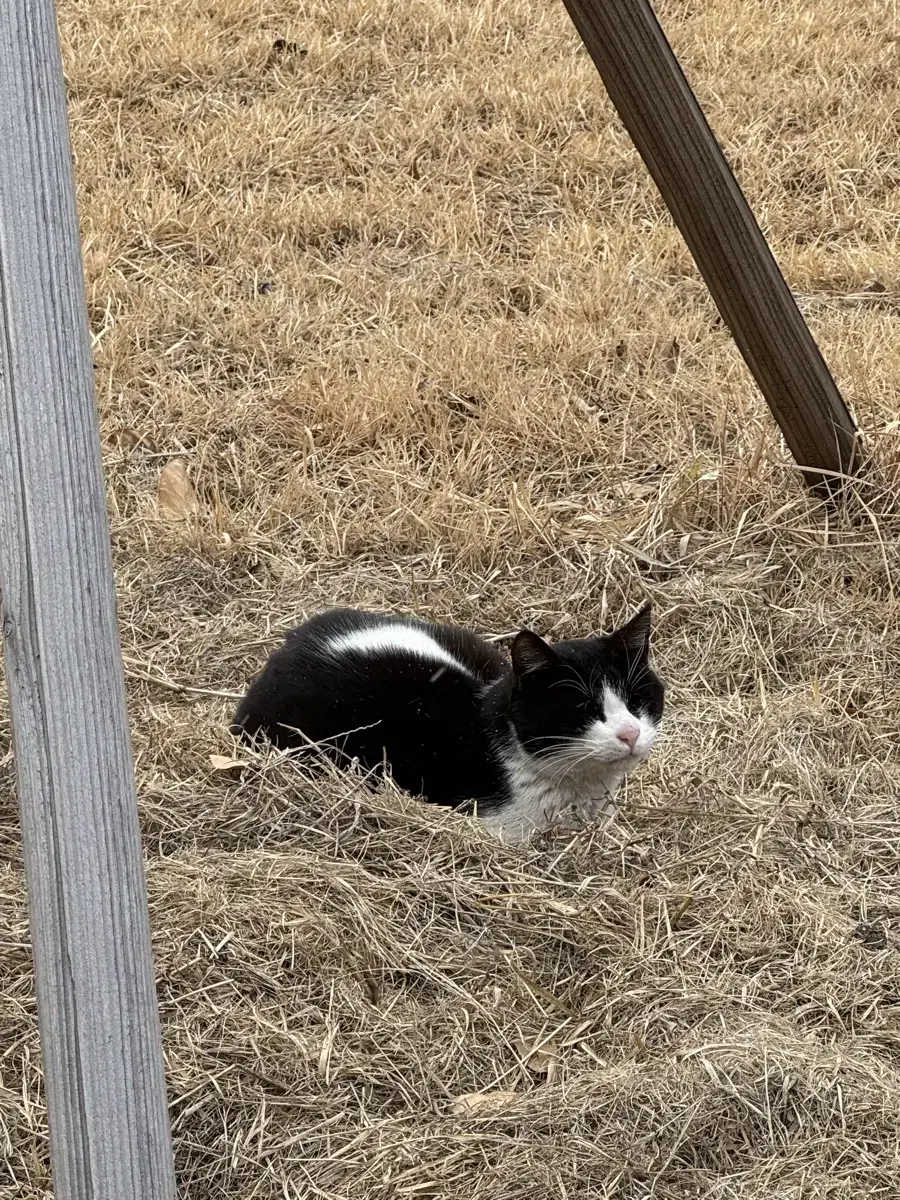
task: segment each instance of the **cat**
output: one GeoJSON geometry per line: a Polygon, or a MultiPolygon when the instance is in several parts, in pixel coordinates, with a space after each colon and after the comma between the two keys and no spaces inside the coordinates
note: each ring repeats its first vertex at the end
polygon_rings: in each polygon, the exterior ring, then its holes
{"type": "Polygon", "coordinates": [[[505,841],[520,841],[569,817],[582,824],[613,810],[612,800],[625,775],[647,757],[658,736],[664,705],[664,685],[649,664],[651,609],[648,603],[623,627],[607,635],[549,644],[531,630],[521,630],[511,644],[509,664],[492,644],[469,630],[408,617],[341,609],[320,613],[290,632],[248,689],[235,714],[231,732],[250,741],[262,732],[278,747],[314,747],[338,763],[357,764],[376,775],[387,766],[396,784],[432,803],[473,811],[505,841]]]}

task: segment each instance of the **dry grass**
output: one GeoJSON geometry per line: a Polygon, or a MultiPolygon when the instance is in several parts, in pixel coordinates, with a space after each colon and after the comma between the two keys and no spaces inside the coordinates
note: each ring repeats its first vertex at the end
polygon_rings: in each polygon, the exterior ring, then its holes
{"type": "MultiPolygon", "coordinates": [[[[803,495],[766,412],[559,5],[520,0],[333,0],[327,3],[63,0],[62,21],[179,1176],[190,1200],[608,1197],[896,1198],[900,1192],[900,823],[897,818],[898,517],[855,525],[818,512],[803,495]],[[277,758],[254,758],[240,776],[211,769],[210,753],[228,753],[228,700],[293,621],[328,602],[391,606],[507,634],[526,621],[553,635],[586,634],[650,594],[659,610],[658,660],[671,685],[666,745],[633,784],[622,829],[504,850],[473,826],[385,792],[372,798],[338,777],[313,788],[277,758]],[[186,459],[201,503],[197,518],[173,525],[154,510],[160,466],[174,454],[186,459]],[[504,1108],[454,1114],[457,1095],[514,1090],[504,1108]],[[523,1064],[523,1051],[549,1039],[553,1060],[523,1064]]],[[[900,372],[900,23],[884,0],[717,0],[671,3],[661,14],[841,384],[886,463],[897,457],[896,391],[900,372]]],[[[0,1198],[28,1200],[50,1192],[8,729],[4,716],[0,905],[0,1198]]]]}

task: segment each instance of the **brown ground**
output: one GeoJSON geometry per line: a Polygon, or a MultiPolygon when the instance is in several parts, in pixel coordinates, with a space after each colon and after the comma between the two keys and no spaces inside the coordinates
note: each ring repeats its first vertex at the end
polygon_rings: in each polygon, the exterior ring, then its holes
{"type": "MultiPolygon", "coordinates": [[[[782,1198],[900,1197],[900,832],[897,766],[899,518],[828,519],[805,498],[766,411],[560,5],[523,0],[340,0],[292,6],[280,0],[64,0],[61,13],[179,1175],[189,1200],[271,1198],[782,1198]],[[472,825],[387,793],[373,798],[338,777],[312,789],[287,763],[250,755],[244,772],[215,770],[209,756],[232,751],[223,728],[235,693],[293,621],[329,602],[391,607],[507,633],[527,622],[554,636],[584,634],[617,620],[647,595],[658,607],[658,662],[671,686],[665,745],[633,785],[621,828],[503,850],[472,825]],[[200,506],[177,523],[156,508],[160,468],[173,456],[186,461],[200,506]],[[514,1091],[506,1100],[460,1113],[460,1094],[514,1091]]],[[[660,13],[843,388],[886,463],[896,457],[900,331],[900,22],[886,0],[665,2],[660,13]]],[[[0,1198],[49,1197],[45,1129],[8,738],[4,716],[0,907],[0,1198]]]]}

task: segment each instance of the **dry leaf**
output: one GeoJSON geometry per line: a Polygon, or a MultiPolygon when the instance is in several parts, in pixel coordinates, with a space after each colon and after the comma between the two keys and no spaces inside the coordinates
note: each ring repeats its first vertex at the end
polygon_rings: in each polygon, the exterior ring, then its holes
{"type": "Polygon", "coordinates": [[[491,1091],[479,1093],[465,1094],[457,1097],[454,1101],[452,1108],[453,1115],[461,1116],[503,1108],[518,1097],[514,1091],[491,1091]]]}
{"type": "Polygon", "coordinates": [[[134,430],[126,427],[118,430],[114,436],[119,446],[124,449],[129,450],[134,448],[139,445],[142,439],[140,435],[134,430]]]}
{"type": "Polygon", "coordinates": [[[209,759],[214,770],[221,771],[237,768],[242,768],[248,765],[246,762],[226,756],[215,754],[211,754],[209,759]]]}
{"type": "Polygon", "coordinates": [[[157,498],[159,511],[166,519],[174,521],[184,520],[198,512],[198,503],[195,491],[187,475],[184,463],[181,459],[171,459],[160,473],[157,498]]]}
{"type": "Polygon", "coordinates": [[[537,1044],[537,1048],[533,1049],[533,1043],[519,1040],[515,1044],[516,1048],[524,1065],[536,1073],[546,1074],[550,1080],[555,1073],[560,1059],[558,1047],[553,1040],[537,1044]]]}

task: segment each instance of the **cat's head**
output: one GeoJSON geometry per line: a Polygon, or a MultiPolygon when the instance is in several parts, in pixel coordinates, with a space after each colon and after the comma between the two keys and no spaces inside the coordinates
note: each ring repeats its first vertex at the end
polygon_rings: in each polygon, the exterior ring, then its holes
{"type": "Polygon", "coordinates": [[[520,743],[530,755],[563,774],[585,772],[601,764],[618,764],[627,772],[647,757],[657,738],[664,705],[664,686],[649,664],[651,609],[648,603],[624,626],[605,636],[550,645],[530,630],[520,632],[511,645],[512,679],[509,714],[520,743]]]}

